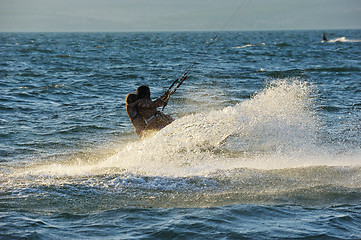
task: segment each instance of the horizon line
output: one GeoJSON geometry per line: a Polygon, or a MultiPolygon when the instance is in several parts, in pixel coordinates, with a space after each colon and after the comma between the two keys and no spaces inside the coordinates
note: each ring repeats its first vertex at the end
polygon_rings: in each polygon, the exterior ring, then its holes
{"type": "Polygon", "coordinates": [[[22,31],[14,30],[16,31],[8,30],[0,30],[0,33],[131,33],[154,32],[242,32],[273,31],[327,31],[350,30],[361,30],[361,28],[354,28],[350,27],[352,28],[333,28],[325,29],[321,28],[317,29],[306,29],[308,28],[302,29],[303,28],[297,29],[259,29],[251,30],[253,29],[237,30],[182,30],[128,30],[107,30],[105,31],[101,30],[53,30],[38,30],[22,31]]]}

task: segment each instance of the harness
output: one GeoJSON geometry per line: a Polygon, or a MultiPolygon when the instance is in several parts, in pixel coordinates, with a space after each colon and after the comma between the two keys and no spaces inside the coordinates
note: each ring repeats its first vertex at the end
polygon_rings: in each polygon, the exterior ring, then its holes
{"type": "MultiPolygon", "coordinates": [[[[162,116],[163,114],[159,111],[157,111],[154,115],[147,119],[144,118],[144,120],[145,120],[147,124],[154,118],[157,116],[162,116]]],[[[139,115],[137,112],[137,117],[139,115]]]]}

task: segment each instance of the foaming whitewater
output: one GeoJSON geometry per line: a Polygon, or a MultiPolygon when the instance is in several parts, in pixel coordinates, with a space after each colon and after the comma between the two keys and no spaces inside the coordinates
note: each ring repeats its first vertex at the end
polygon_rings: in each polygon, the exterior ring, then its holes
{"type": "Polygon", "coordinates": [[[275,169],[291,168],[324,165],[337,165],[350,164],[350,162],[338,162],[340,159],[331,155],[317,143],[318,119],[313,108],[312,85],[295,79],[274,80],[261,92],[256,94],[250,99],[230,107],[205,113],[194,114],[177,120],[154,136],[145,140],[129,144],[121,151],[100,164],[121,168],[134,173],[150,175],[175,176],[204,176],[218,170],[230,170],[238,168],[275,169]]]}
{"type": "Polygon", "coordinates": [[[53,163],[40,166],[26,170],[27,174],[53,176],[87,176],[96,174],[125,173],[149,176],[169,176],[174,177],[207,176],[217,171],[224,171],[242,168],[265,169],[279,169],[318,166],[322,165],[327,166],[358,165],[358,152],[343,156],[335,155],[332,150],[324,146],[318,141],[319,120],[314,109],[313,90],[312,84],[296,79],[279,79],[270,82],[266,88],[249,99],[221,110],[213,110],[209,112],[189,115],[177,120],[153,136],[145,139],[125,144],[112,156],[95,162],[87,163],[78,160],[69,164],[53,163]]]}
{"type": "Polygon", "coordinates": [[[348,39],[345,37],[342,37],[338,38],[329,40],[330,43],[341,42],[341,43],[354,42],[361,42],[361,40],[359,39],[348,39]]]}

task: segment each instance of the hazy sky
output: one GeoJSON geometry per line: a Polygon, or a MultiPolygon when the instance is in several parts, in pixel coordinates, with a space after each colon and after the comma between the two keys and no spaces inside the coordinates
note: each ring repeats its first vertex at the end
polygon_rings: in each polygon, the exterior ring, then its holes
{"type": "Polygon", "coordinates": [[[225,30],[270,30],[325,29],[356,28],[361,29],[361,0],[0,0],[0,31],[173,31],[196,30],[222,30],[226,26],[225,30]],[[242,8],[230,23],[231,17],[243,2],[242,8]]]}

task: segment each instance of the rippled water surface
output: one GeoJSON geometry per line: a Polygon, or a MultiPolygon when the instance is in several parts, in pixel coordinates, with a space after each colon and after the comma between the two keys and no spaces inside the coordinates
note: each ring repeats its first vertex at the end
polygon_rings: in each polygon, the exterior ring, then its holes
{"type": "Polygon", "coordinates": [[[361,111],[361,30],[339,30],[328,32],[329,42],[321,42],[322,32],[313,31],[251,32],[224,32],[220,41],[205,48],[215,33],[207,32],[128,33],[0,33],[0,40],[0,191],[0,239],[247,239],[361,239],[361,111]],[[177,91],[164,111],[177,120],[151,137],[142,140],[138,139],[126,114],[124,101],[126,94],[145,84],[150,86],[153,98],[162,94],[170,84],[193,64],[189,77],[177,91]]]}

